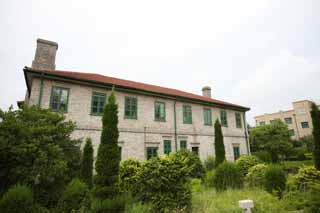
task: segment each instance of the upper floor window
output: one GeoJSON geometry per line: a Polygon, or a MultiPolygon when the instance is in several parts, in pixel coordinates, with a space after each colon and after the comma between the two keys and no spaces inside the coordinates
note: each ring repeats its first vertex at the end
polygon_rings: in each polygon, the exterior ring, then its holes
{"type": "Polygon", "coordinates": [[[69,90],[68,88],[56,87],[52,87],[50,102],[50,108],[52,111],[56,111],[67,112],[68,108],[68,104],[69,90]]]}
{"type": "Polygon", "coordinates": [[[166,117],[165,107],[165,103],[164,102],[160,102],[156,101],[155,104],[155,120],[158,121],[165,121],[166,117]]]}
{"type": "Polygon", "coordinates": [[[125,97],[125,118],[132,119],[137,119],[137,98],[133,97],[125,97]]]}
{"type": "Polygon", "coordinates": [[[235,113],[236,127],[238,128],[242,128],[241,114],[237,112],[238,113],[235,113]]]}
{"type": "Polygon", "coordinates": [[[91,110],[91,114],[94,115],[102,115],[106,99],[106,94],[102,93],[94,92],[92,94],[91,110]]]}
{"type": "Polygon", "coordinates": [[[204,108],[203,111],[204,121],[204,125],[210,125],[211,127],[212,123],[212,116],[211,109],[209,108],[204,108]]]}
{"type": "Polygon", "coordinates": [[[262,126],[266,124],[265,121],[262,121],[258,123],[260,124],[258,125],[262,126]]]}
{"type": "Polygon", "coordinates": [[[304,128],[309,128],[309,123],[307,122],[301,122],[301,127],[304,128]]]}
{"type": "Polygon", "coordinates": [[[164,154],[169,154],[171,151],[171,140],[164,140],[164,154]]]}
{"type": "Polygon", "coordinates": [[[221,110],[220,112],[220,116],[221,124],[222,126],[227,127],[228,126],[227,117],[227,112],[225,110],[221,110]]]}
{"type": "Polygon", "coordinates": [[[288,117],[284,119],[286,124],[292,124],[292,118],[290,117],[288,117]]]}
{"type": "Polygon", "coordinates": [[[183,105],[183,123],[186,124],[192,124],[192,111],[191,106],[187,105],[183,105]]]}

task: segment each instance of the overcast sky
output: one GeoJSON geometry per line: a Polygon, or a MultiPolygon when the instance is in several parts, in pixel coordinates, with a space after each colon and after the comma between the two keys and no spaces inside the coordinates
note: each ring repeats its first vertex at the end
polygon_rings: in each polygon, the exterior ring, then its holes
{"type": "Polygon", "coordinates": [[[211,86],[214,98],[250,107],[248,118],[253,125],[253,116],[263,113],[291,109],[291,102],[303,99],[310,99],[320,103],[320,0],[304,0],[232,1],[168,0],[154,1],[150,0],[142,1],[137,0],[119,1],[69,1],[46,1],[0,0],[0,109],[7,109],[11,104],[16,106],[16,101],[24,98],[26,87],[22,70],[25,65],[30,66],[34,56],[37,37],[59,42],[56,63],[56,69],[91,72],[183,90],[201,95],[201,88],[206,85],[211,86]]]}

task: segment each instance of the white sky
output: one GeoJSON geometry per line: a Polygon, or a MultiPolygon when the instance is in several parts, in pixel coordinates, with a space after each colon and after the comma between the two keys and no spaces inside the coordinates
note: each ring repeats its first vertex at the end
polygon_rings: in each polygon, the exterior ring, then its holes
{"type": "Polygon", "coordinates": [[[0,108],[7,109],[11,104],[15,106],[17,100],[23,100],[26,88],[22,70],[25,65],[31,65],[35,51],[37,37],[59,42],[56,63],[58,69],[91,72],[179,89],[201,95],[201,88],[206,85],[211,86],[214,98],[251,107],[248,117],[249,122],[254,125],[253,116],[258,114],[290,109],[293,101],[304,99],[309,99],[320,102],[320,0],[307,0],[231,1],[170,0],[122,1],[68,1],[62,0],[46,1],[0,0],[0,108]]]}

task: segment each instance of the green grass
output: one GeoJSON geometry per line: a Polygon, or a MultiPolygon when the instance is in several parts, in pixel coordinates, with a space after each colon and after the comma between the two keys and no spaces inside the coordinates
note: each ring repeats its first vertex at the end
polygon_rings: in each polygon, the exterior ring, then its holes
{"type": "Polygon", "coordinates": [[[314,164],[313,160],[305,160],[303,161],[283,161],[282,164],[286,167],[300,167],[304,165],[306,166],[310,166],[314,165],[314,164]]]}
{"type": "Polygon", "coordinates": [[[287,205],[285,200],[279,200],[275,197],[263,190],[259,189],[251,189],[231,190],[227,190],[223,192],[217,192],[213,189],[207,189],[202,192],[193,192],[192,207],[193,207],[192,212],[210,213],[215,212],[226,212],[231,213],[242,212],[238,205],[239,200],[250,199],[254,201],[254,212],[287,212],[294,209],[287,205]]]}

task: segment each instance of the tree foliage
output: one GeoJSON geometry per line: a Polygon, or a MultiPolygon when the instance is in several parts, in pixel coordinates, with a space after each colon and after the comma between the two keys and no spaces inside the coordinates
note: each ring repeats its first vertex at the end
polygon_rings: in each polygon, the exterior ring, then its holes
{"type": "Polygon", "coordinates": [[[80,171],[81,178],[86,184],[89,188],[91,188],[93,183],[93,154],[94,150],[93,149],[92,142],[91,138],[87,138],[86,143],[83,150],[83,154],[81,162],[81,173],[80,171]]]}
{"type": "Polygon", "coordinates": [[[103,199],[109,199],[114,197],[119,193],[118,182],[119,178],[119,174],[120,154],[118,144],[119,131],[118,130],[118,106],[116,103],[116,98],[113,90],[108,99],[108,102],[105,107],[102,119],[102,130],[100,144],[98,150],[97,159],[95,167],[97,174],[95,178],[95,186],[94,193],[96,198],[103,199]]]}
{"type": "Polygon", "coordinates": [[[221,125],[218,119],[217,119],[214,126],[215,132],[215,159],[215,166],[217,166],[227,159],[225,157],[225,151],[223,135],[221,127],[221,125]]]}
{"type": "Polygon", "coordinates": [[[286,124],[279,120],[278,120],[273,123],[269,125],[259,126],[250,130],[250,143],[252,152],[261,151],[267,151],[270,153],[272,162],[277,162],[281,159],[278,157],[287,155],[291,148],[290,139],[290,133],[288,128],[286,124]]]}
{"type": "Polygon", "coordinates": [[[259,161],[256,156],[252,155],[243,155],[238,159],[236,160],[236,164],[239,168],[242,176],[245,177],[248,172],[249,169],[254,166],[258,164],[259,162],[259,161]]]}
{"type": "Polygon", "coordinates": [[[314,161],[316,169],[320,170],[320,112],[317,106],[313,102],[312,107],[312,109],[311,114],[313,126],[313,132],[314,145],[314,149],[313,153],[314,161]]]}
{"type": "Polygon", "coordinates": [[[46,109],[41,109],[34,106],[16,110],[9,109],[6,113],[0,110],[0,118],[3,122],[0,122],[0,183],[1,191],[6,191],[9,187],[15,185],[17,182],[31,186],[34,190],[35,196],[40,203],[46,206],[55,205],[66,183],[72,179],[72,177],[79,173],[80,161],[80,149],[78,145],[79,141],[70,139],[70,135],[74,129],[75,125],[70,121],[65,121],[65,117],[61,114],[52,112],[46,109]]]}

